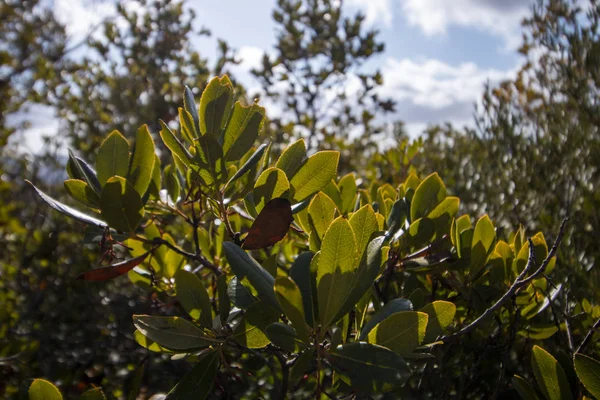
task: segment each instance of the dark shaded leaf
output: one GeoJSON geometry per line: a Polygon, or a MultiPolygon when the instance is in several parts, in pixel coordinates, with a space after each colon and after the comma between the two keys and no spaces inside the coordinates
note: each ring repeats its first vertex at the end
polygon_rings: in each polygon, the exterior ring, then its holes
{"type": "Polygon", "coordinates": [[[211,392],[219,367],[219,352],[213,351],[208,354],[204,355],[201,359],[192,369],[166,396],[166,400],[201,400],[206,398],[211,392]]]}
{"type": "Polygon", "coordinates": [[[356,389],[363,392],[382,392],[389,391],[405,383],[410,374],[410,370],[404,359],[393,352],[383,347],[377,345],[360,342],[356,342],[338,347],[329,354],[328,359],[335,371],[347,378],[351,386],[356,389]]]}

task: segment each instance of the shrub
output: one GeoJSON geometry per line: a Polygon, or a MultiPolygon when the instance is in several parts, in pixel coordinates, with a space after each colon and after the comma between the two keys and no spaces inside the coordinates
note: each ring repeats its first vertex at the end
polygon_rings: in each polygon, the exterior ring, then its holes
{"type": "MultiPolygon", "coordinates": [[[[269,144],[254,147],[266,111],[258,105],[233,104],[233,86],[226,76],[211,80],[197,106],[189,88],[180,111],[180,134],[161,122],[160,138],[172,156],[172,164],[162,166],[151,134],[145,125],[138,130],[135,143],[130,143],[118,132],[111,133],[99,148],[94,168],[71,153],[67,166],[66,192],[96,215],[81,212],[35,190],[50,207],[87,225],[86,237],[100,244],[106,265],[79,275],[95,291],[94,281],[104,281],[125,275],[162,305],[159,315],[133,315],[134,339],[153,358],[168,356],[178,363],[189,362],[193,366],[166,398],[245,397],[278,398],[348,397],[372,393],[443,398],[452,397],[475,398],[498,396],[513,388],[526,399],[539,396],[528,380],[534,375],[540,394],[547,398],[567,398],[586,390],[597,397],[598,362],[581,354],[594,333],[587,329],[600,312],[591,308],[574,328],[562,325],[551,303],[562,287],[550,279],[564,230],[564,221],[550,249],[542,232],[527,238],[523,227],[503,239],[486,215],[474,221],[467,215],[459,215],[459,198],[448,195],[444,184],[436,173],[422,179],[411,172],[398,186],[364,179],[359,171],[337,178],[338,151],[321,151],[308,155],[302,138],[288,146],[276,160],[271,160],[269,144]],[[536,344],[566,333],[570,344],[564,353],[575,358],[575,370],[584,387],[577,384],[569,358],[555,357],[536,344]],[[577,349],[573,344],[577,335],[585,338],[577,349]]],[[[37,380],[24,386],[32,399],[45,389],[60,397],[48,381],[37,380]]]]}

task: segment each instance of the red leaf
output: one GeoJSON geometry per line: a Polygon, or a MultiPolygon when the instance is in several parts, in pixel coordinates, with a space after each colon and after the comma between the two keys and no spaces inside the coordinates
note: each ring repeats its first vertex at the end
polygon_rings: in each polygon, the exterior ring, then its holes
{"type": "Polygon", "coordinates": [[[262,249],[272,245],[283,239],[286,235],[293,219],[290,201],[284,198],[276,198],[269,201],[260,212],[252,225],[242,247],[248,250],[262,249]]]}
{"type": "Polygon", "coordinates": [[[103,281],[108,280],[126,273],[143,262],[150,252],[143,254],[143,255],[108,266],[99,268],[82,273],[75,279],[90,281],[103,281]]]}

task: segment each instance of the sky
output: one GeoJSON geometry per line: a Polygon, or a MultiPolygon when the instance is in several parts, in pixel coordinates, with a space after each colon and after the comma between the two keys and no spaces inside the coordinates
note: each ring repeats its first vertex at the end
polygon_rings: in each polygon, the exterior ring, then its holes
{"type": "MultiPolygon", "coordinates": [[[[529,12],[533,0],[344,0],[344,13],[351,14],[360,11],[366,15],[366,26],[380,30],[379,39],[387,45],[384,53],[377,56],[365,67],[382,70],[384,82],[379,94],[397,100],[396,113],[388,117],[391,121],[400,119],[405,122],[408,132],[414,137],[430,124],[450,122],[457,126],[472,126],[474,105],[480,99],[485,82],[495,83],[513,77],[523,61],[516,51],[521,42],[521,21],[529,12]]],[[[195,37],[192,42],[203,56],[214,62],[216,53],[216,38],[224,39],[235,49],[242,63],[234,69],[235,76],[252,92],[259,84],[249,73],[250,69],[258,64],[264,52],[273,52],[276,28],[271,15],[276,0],[188,0],[187,4],[196,12],[196,24],[211,29],[212,37],[195,37]]],[[[56,15],[66,26],[74,41],[86,34],[89,28],[114,12],[114,5],[110,1],[88,0],[54,0],[56,15]]],[[[43,110],[28,135],[28,147],[35,148],[36,136],[49,130],[58,123],[52,119],[52,110],[43,110]]]]}

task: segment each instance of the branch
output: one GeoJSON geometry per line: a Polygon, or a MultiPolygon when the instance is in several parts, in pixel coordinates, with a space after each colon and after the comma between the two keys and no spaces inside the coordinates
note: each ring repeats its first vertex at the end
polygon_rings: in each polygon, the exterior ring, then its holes
{"type": "Polygon", "coordinates": [[[600,317],[594,324],[591,328],[586,335],[584,339],[575,352],[576,354],[578,353],[582,353],[585,347],[588,345],[592,338],[595,332],[600,326],[600,317]]]}
{"type": "Polygon", "coordinates": [[[517,277],[505,294],[493,305],[487,309],[475,320],[465,327],[458,331],[449,335],[442,336],[439,340],[447,342],[453,339],[471,332],[477,325],[490,316],[497,310],[520,289],[541,275],[547,267],[550,261],[555,255],[564,235],[566,224],[569,218],[564,218],[561,224],[558,235],[549,253],[537,270],[527,277],[525,277],[531,268],[536,264],[534,248],[532,241],[528,238],[529,244],[529,257],[528,262],[524,269],[517,277]]]}
{"type": "Polygon", "coordinates": [[[189,259],[196,261],[202,265],[200,266],[210,269],[216,276],[220,276],[222,273],[217,266],[214,265],[201,255],[187,252],[164,239],[159,237],[156,237],[151,240],[141,239],[145,242],[157,245],[164,245],[170,249],[183,256],[189,259]]]}

